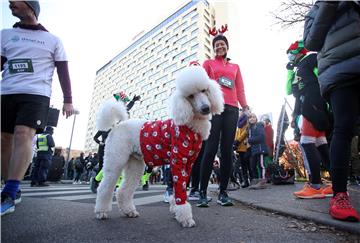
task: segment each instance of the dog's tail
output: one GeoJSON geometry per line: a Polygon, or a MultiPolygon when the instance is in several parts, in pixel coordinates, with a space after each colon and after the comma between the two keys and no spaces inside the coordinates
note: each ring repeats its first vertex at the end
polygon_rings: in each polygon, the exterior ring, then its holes
{"type": "Polygon", "coordinates": [[[128,119],[128,115],[126,107],[123,103],[124,102],[119,102],[112,99],[108,100],[101,104],[98,111],[96,125],[98,130],[103,131],[107,131],[110,129],[116,124],[120,122],[128,119]]]}

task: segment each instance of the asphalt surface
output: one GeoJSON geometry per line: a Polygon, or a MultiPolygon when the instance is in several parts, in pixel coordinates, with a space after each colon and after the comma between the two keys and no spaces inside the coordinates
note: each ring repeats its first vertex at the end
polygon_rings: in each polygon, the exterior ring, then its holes
{"type": "MultiPolygon", "coordinates": [[[[352,233],[348,233],[333,227],[287,216],[274,212],[246,206],[238,202],[232,207],[223,207],[216,204],[216,200],[211,201],[209,208],[198,208],[193,204],[193,214],[197,225],[193,228],[183,228],[170,216],[168,204],[162,202],[162,196],[165,186],[152,186],[148,192],[136,191],[135,202],[140,213],[140,218],[126,218],[119,212],[115,204],[108,220],[96,220],[93,212],[94,208],[95,196],[89,191],[88,186],[70,185],[51,185],[47,188],[31,188],[27,185],[22,185],[23,194],[22,201],[16,208],[15,213],[1,217],[1,242],[49,242],[53,243],[60,242],[177,242],[295,242],[303,241],[312,242],[360,242],[360,236],[352,233]]],[[[209,195],[216,196],[216,188],[210,188],[209,195]]],[[[242,189],[230,194],[242,192],[247,192],[242,189]]]]}
{"type": "MultiPolygon", "coordinates": [[[[304,183],[298,183],[298,182],[293,185],[275,185],[267,184],[268,189],[256,190],[240,189],[229,193],[229,196],[246,205],[266,210],[301,219],[309,220],[314,222],[319,223],[360,235],[360,223],[346,222],[332,219],[328,212],[330,198],[320,199],[298,199],[293,196],[293,192],[301,189],[304,185],[304,183]]],[[[348,186],[348,190],[352,204],[360,214],[360,186],[356,185],[348,186]]]]}

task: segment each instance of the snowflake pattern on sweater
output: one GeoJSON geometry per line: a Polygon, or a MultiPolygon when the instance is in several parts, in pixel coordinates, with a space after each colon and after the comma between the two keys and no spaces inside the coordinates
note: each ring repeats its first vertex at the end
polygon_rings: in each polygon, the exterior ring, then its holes
{"type": "Polygon", "coordinates": [[[143,126],[140,133],[140,144],[145,163],[151,167],[170,163],[175,194],[175,201],[178,206],[185,203],[187,198],[186,191],[186,187],[191,171],[191,169],[196,159],[201,148],[202,140],[200,134],[194,132],[186,126],[179,126],[175,125],[173,120],[169,119],[164,121],[148,121],[143,126]]]}

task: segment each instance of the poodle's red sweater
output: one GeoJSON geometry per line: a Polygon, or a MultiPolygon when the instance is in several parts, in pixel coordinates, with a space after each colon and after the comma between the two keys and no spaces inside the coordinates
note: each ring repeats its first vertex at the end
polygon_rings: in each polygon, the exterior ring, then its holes
{"type": "Polygon", "coordinates": [[[170,120],[160,121],[146,122],[143,126],[140,133],[140,144],[145,163],[152,167],[170,163],[175,194],[175,201],[178,206],[185,203],[187,198],[186,191],[187,184],[192,167],[201,148],[202,139],[200,135],[194,132],[186,126],[178,126],[174,124],[173,120],[169,119],[170,120]]]}

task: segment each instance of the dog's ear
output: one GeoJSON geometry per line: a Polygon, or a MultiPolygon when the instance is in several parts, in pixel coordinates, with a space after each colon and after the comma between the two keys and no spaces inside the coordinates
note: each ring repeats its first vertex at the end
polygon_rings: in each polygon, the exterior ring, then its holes
{"type": "Polygon", "coordinates": [[[214,114],[219,114],[223,112],[224,108],[224,100],[220,85],[215,81],[210,79],[209,80],[209,93],[208,97],[211,103],[211,113],[214,114]]]}
{"type": "Polygon", "coordinates": [[[170,98],[170,117],[175,121],[173,122],[177,125],[184,125],[188,123],[193,119],[194,113],[193,114],[193,109],[189,101],[185,98],[177,91],[175,91],[170,98]]]}

